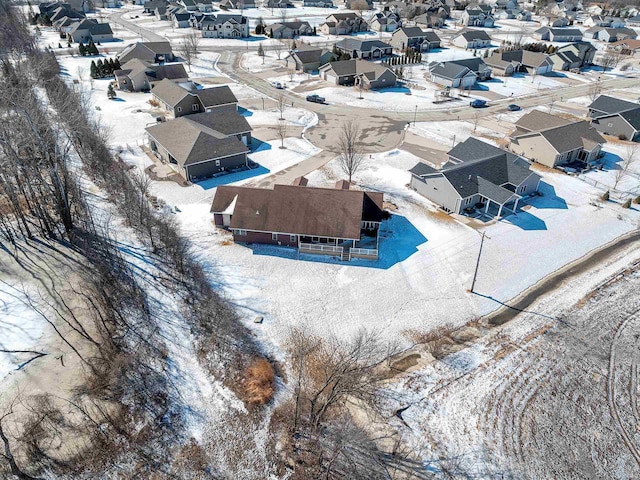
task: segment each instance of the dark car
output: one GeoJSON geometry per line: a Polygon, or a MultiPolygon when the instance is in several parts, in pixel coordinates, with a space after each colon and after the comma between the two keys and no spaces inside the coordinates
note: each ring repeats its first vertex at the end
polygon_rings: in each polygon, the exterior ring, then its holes
{"type": "Polygon", "coordinates": [[[326,100],[325,99],[325,98],[315,94],[311,95],[308,95],[306,98],[307,101],[322,104],[324,104],[326,100]]]}
{"type": "Polygon", "coordinates": [[[482,108],[487,106],[487,102],[484,100],[477,99],[470,102],[470,106],[474,108],[482,108]]]}
{"type": "Polygon", "coordinates": [[[511,104],[509,105],[508,106],[508,110],[511,111],[517,111],[521,110],[521,107],[519,105],[515,104],[511,104]]]}

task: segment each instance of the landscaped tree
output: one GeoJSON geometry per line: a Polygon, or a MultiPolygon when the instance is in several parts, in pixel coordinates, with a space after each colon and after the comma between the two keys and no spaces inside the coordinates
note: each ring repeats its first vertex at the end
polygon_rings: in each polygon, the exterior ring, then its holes
{"type": "Polygon", "coordinates": [[[109,99],[114,99],[117,95],[113,87],[113,85],[111,82],[108,87],[107,95],[109,99]]]}
{"type": "Polygon", "coordinates": [[[356,121],[349,120],[343,124],[338,140],[337,144],[339,155],[339,162],[342,170],[348,178],[350,184],[353,176],[358,171],[364,159],[363,149],[360,140],[361,130],[359,125],[356,121]]]}
{"type": "Polygon", "coordinates": [[[91,78],[95,79],[98,78],[98,71],[97,66],[94,60],[91,61],[90,70],[90,74],[91,78]]]}
{"type": "Polygon", "coordinates": [[[272,48],[275,53],[279,61],[281,58],[281,56],[284,46],[281,41],[277,40],[273,45],[272,48]]]}
{"type": "Polygon", "coordinates": [[[82,56],[86,56],[87,54],[87,50],[85,46],[82,41],[81,41],[78,48],[79,50],[79,54],[82,56]]]}
{"type": "Polygon", "coordinates": [[[264,64],[265,52],[263,47],[261,43],[260,42],[257,52],[258,56],[262,58],[262,64],[264,64]]]}
{"type": "Polygon", "coordinates": [[[287,148],[284,145],[284,139],[285,139],[287,135],[288,127],[286,121],[283,119],[279,119],[276,129],[277,134],[281,141],[281,145],[279,148],[283,149],[287,148]]]}
{"type": "Polygon", "coordinates": [[[95,44],[92,39],[90,39],[87,48],[87,53],[90,55],[97,55],[100,53],[99,52],[95,44]]]}

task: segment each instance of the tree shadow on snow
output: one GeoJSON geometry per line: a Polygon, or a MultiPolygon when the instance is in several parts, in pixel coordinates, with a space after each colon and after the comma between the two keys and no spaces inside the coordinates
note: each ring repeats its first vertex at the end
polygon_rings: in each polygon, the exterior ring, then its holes
{"type": "Polygon", "coordinates": [[[331,256],[306,254],[300,253],[295,248],[261,244],[244,244],[253,251],[253,255],[262,255],[278,257],[298,261],[302,261],[380,269],[388,269],[395,265],[404,261],[418,251],[418,247],[429,240],[419,231],[403,216],[392,214],[390,218],[382,223],[379,239],[379,260],[370,260],[355,258],[347,262],[331,256]]]}

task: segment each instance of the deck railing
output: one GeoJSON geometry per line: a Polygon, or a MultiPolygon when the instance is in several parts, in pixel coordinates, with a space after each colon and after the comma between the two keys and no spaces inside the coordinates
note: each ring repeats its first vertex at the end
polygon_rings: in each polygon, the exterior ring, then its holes
{"type": "Polygon", "coordinates": [[[301,250],[305,250],[313,252],[322,253],[327,253],[342,254],[343,250],[343,247],[339,246],[322,244],[300,243],[299,248],[301,250]]]}

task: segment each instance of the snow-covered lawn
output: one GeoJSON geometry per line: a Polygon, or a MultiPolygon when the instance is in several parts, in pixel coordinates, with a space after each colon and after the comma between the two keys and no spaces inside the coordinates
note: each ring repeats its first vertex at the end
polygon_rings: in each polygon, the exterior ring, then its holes
{"type": "Polygon", "coordinates": [[[497,144],[495,140],[503,137],[503,135],[497,134],[494,130],[478,125],[474,126],[474,121],[448,121],[444,122],[419,122],[415,125],[409,125],[409,131],[417,135],[431,139],[448,147],[451,148],[457,144],[466,140],[471,136],[482,137],[482,140],[495,145],[497,144]]]}

